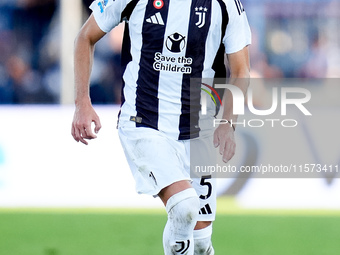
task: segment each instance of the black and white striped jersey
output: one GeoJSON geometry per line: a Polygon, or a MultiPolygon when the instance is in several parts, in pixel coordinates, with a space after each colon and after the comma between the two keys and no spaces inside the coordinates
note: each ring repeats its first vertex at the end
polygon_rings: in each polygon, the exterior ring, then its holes
{"type": "MultiPolygon", "coordinates": [[[[220,47],[224,44],[224,52],[228,54],[239,51],[251,42],[250,30],[245,12],[240,0],[95,0],[91,6],[95,19],[98,25],[104,32],[108,32],[124,20],[127,22],[122,53],[122,57],[125,68],[123,76],[124,85],[123,90],[123,101],[119,118],[119,125],[127,126],[150,127],[165,133],[175,139],[187,139],[198,135],[199,128],[195,125],[190,125],[190,116],[197,115],[200,108],[199,95],[197,99],[197,105],[193,107],[192,102],[192,91],[190,87],[190,78],[213,78],[215,74],[214,68],[220,47]]],[[[197,93],[201,93],[198,88],[197,93]]]]}

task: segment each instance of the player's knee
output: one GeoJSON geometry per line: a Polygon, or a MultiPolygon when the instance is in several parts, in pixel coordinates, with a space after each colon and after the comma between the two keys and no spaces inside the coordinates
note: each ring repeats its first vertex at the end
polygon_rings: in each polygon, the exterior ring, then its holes
{"type": "Polygon", "coordinates": [[[194,249],[193,242],[193,231],[197,221],[199,209],[199,199],[196,192],[193,188],[189,188],[178,193],[169,198],[167,202],[166,207],[168,214],[168,221],[165,228],[163,238],[164,249],[166,255],[173,254],[193,254],[194,249]]]}
{"type": "Polygon", "coordinates": [[[192,223],[194,228],[197,221],[197,219],[199,211],[199,201],[198,197],[190,197],[184,200],[183,200],[177,204],[174,208],[175,209],[174,214],[170,215],[175,218],[183,221],[188,223],[192,223]]]}
{"type": "Polygon", "coordinates": [[[189,188],[174,195],[168,199],[166,207],[168,214],[169,220],[173,220],[180,221],[184,223],[195,225],[197,220],[199,209],[200,204],[199,199],[194,189],[189,188]]]}

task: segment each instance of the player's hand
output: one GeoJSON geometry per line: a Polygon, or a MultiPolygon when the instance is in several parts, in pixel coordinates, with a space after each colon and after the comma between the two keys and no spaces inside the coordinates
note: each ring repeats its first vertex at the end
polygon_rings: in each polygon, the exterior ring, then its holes
{"type": "Polygon", "coordinates": [[[76,108],[72,124],[72,130],[71,132],[73,137],[77,142],[81,142],[86,145],[89,143],[85,140],[87,139],[89,140],[97,138],[96,134],[98,133],[101,128],[101,125],[100,120],[98,116],[90,103],[86,104],[84,104],[80,106],[76,106],[76,108]],[[91,125],[93,121],[95,125],[94,131],[95,133],[92,132],[91,125]]]}
{"type": "Polygon", "coordinates": [[[218,126],[214,133],[214,137],[213,141],[215,148],[219,147],[219,152],[222,157],[223,162],[227,163],[234,155],[235,153],[236,146],[233,128],[229,125],[228,124],[224,124],[218,126]]]}

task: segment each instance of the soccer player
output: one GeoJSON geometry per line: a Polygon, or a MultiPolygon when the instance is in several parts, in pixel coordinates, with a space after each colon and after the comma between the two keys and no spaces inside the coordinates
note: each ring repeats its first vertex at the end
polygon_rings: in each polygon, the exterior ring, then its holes
{"type": "MultiPolygon", "coordinates": [[[[216,70],[224,65],[220,54],[223,44],[223,53],[227,56],[231,77],[231,82],[245,93],[248,85],[243,78],[249,78],[249,68],[248,47],[250,43],[250,28],[242,5],[239,0],[95,0],[90,7],[93,12],[80,31],[75,41],[75,66],[76,108],[72,125],[72,135],[76,141],[88,144],[87,140],[95,138],[101,127],[100,120],[92,106],[89,94],[89,83],[95,43],[122,21],[126,22],[122,53],[122,62],[124,67],[122,101],[118,125],[118,133],[128,162],[135,180],[137,192],[157,196],[163,201],[168,215],[168,220],[163,233],[164,254],[213,255],[214,251],[211,241],[212,223],[215,219],[216,199],[215,184],[213,179],[207,176],[200,178],[190,178],[190,142],[197,143],[197,147],[202,147],[197,153],[201,155],[216,146],[226,163],[235,153],[234,131],[232,125],[220,125],[211,136],[203,137],[204,129],[199,129],[200,88],[192,90],[191,78],[214,78],[216,70]],[[91,129],[91,122],[95,123],[94,133],[91,129]]],[[[224,96],[223,113],[222,118],[234,121],[238,118],[232,112],[232,95],[226,91],[224,96]]],[[[213,113],[206,118],[213,118],[213,113]]]]}

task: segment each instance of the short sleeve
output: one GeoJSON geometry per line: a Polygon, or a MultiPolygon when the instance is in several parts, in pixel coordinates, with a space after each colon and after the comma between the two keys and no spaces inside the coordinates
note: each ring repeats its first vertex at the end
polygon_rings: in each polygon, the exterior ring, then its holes
{"type": "Polygon", "coordinates": [[[96,0],[94,1],[93,1],[89,8],[92,10],[95,19],[99,27],[102,31],[107,33],[109,32],[116,26],[121,22],[121,14],[126,6],[128,1],[129,0],[96,0]]]}
{"type": "Polygon", "coordinates": [[[229,19],[228,26],[227,24],[225,35],[223,39],[223,42],[225,46],[225,53],[229,54],[237,52],[243,49],[247,45],[251,44],[251,33],[247,17],[241,2],[240,0],[225,0],[227,8],[229,19]]]}

